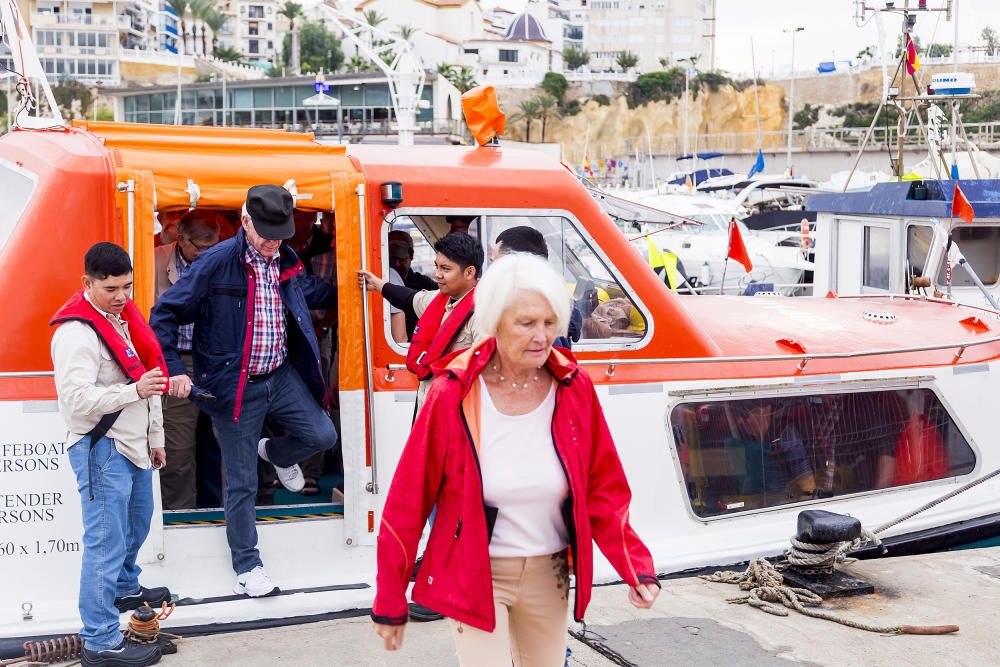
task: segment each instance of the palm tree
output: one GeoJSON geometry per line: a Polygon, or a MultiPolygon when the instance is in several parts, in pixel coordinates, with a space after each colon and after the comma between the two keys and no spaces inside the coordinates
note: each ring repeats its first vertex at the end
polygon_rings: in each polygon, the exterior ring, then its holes
{"type": "Polygon", "coordinates": [[[405,41],[409,42],[412,38],[419,30],[419,29],[413,26],[407,25],[400,25],[397,31],[398,36],[405,41]]]}
{"type": "Polygon", "coordinates": [[[346,70],[353,72],[359,72],[369,70],[369,63],[362,57],[354,54],[346,64],[346,70]]]}
{"type": "MultiPolygon", "coordinates": [[[[213,0],[189,0],[189,4],[193,20],[196,22],[192,29],[192,38],[196,37],[200,27],[201,45],[201,55],[207,55],[206,25],[205,20],[210,13],[215,11],[213,0]]],[[[195,42],[195,51],[197,51],[197,42],[195,42]]]]}
{"type": "Polygon", "coordinates": [[[539,118],[539,102],[535,99],[528,99],[521,102],[519,106],[519,111],[515,115],[513,120],[518,121],[523,120],[526,124],[525,141],[531,143],[531,123],[539,118]]]}
{"type": "Polygon", "coordinates": [[[471,67],[467,66],[462,66],[457,69],[452,68],[450,74],[446,76],[451,84],[457,88],[460,93],[464,93],[478,85],[471,67]]]}
{"type": "Polygon", "coordinates": [[[237,64],[242,64],[244,56],[240,51],[230,47],[220,47],[215,50],[214,56],[220,60],[237,64]]]}
{"type": "Polygon", "coordinates": [[[639,56],[629,51],[623,51],[618,54],[616,58],[616,63],[620,69],[624,72],[636,66],[639,60],[639,56]]]}
{"type": "Polygon", "coordinates": [[[190,7],[190,0],[165,0],[166,7],[172,11],[177,17],[179,21],[179,30],[178,37],[180,41],[179,47],[177,51],[180,56],[186,53],[186,15],[190,7]]]}
{"type": "Polygon", "coordinates": [[[439,75],[449,80],[452,75],[452,73],[455,66],[454,65],[442,62],[438,64],[436,68],[436,73],[439,75]]]}
{"type": "Polygon", "coordinates": [[[288,19],[290,23],[291,49],[289,64],[292,74],[296,75],[300,74],[301,66],[301,49],[298,30],[295,19],[303,15],[302,9],[302,5],[292,0],[287,0],[284,5],[278,13],[288,19]]]}
{"type": "Polygon", "coordinates": [[[218,45],[218,35],[227,22],[228,16],[214,9],[204,18],[205,24],[212,32],[212,55],[217,57],[218,45]]]}
{"type": "Polygon", "coordinates": [[[542,125],[542,142],[545,143],[545,132],[548,118],[559,118],[558,103],[554,97],[548,94],[542,94],[535,99],[538,106],[538,111],[542,125]]]}
{"type": "Polygon", "coordinates": [[[372,27],[377,27],[386,21],[387,19],[375,10],[371,10],[366,10],[363,14],[364,19],[367,24],[372,27]]]}

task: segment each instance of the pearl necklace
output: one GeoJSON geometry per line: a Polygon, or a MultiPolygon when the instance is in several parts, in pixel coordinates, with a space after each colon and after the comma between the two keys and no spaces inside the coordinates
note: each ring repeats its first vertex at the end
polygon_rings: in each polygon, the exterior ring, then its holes
{"type": "MultiPolygon", "coordinates": [[[[492,364],[492,369],[495,373],[500,383],[505,383],[507,380],[498,368],[496,364],[492,364]]],[[[511,382],[511,387],[515,389],[527,389],[529,385],[527,382],[521,383],[515,382],[511,382]]],[[[539,379],[537,372],[532,379],[536,383],[539,379]]]]}

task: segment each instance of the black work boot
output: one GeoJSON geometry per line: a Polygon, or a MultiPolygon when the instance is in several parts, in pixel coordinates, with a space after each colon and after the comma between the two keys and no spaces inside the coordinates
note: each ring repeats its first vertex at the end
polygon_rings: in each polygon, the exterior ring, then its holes
{"type": "Polygon", "coordinates": [[[140,586],[140,590],[133,594],[116,598],[114,603],[119,612],[127,612],[138,608],[148,602],[150,607],[159,608],[163,602],[169,603],[171,599],[171,594],[167,587],[161,587],[147,588],[140,586]]]}
{"type": "Polygon", "coordinates": [[[83,667],[144,667],[158,663],[161,658],[161,648],[156,644],[141,644],[125,638],[116,648],[97,651],[92,651],[85,648],[83,652],[82,661],[83,667]]]}

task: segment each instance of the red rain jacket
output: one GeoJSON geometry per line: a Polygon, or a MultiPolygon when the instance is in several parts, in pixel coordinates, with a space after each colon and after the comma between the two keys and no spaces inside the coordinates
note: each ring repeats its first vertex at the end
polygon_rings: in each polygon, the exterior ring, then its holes
{"type": "MultiPolygon", "coordinates": [[[[414,601],[468,625],[492,632],[496,624],[489,552],[489,530],[478,455],[479,431],[479,376],[495,349],[495,339],[489,339],[442,359],[435,367],[436,377],[401,455],[383,511],[377,546],[377,590],[371,616],[377,623],[399,625],[408,620],[406,592],[423,526],[436,503],[437,513],[413,592],[414,601]]],[[[594,540],[627,585],[658,584],[650,553],[629,524],[630,489],[589,375],[580,371],[571,352],[553,348],[546,365],[558,382],[552,428],[554,444],[568,480],[570,498],[565,508],[576,586],[574,617],[581,621],[591,598],[594,540]]]]}

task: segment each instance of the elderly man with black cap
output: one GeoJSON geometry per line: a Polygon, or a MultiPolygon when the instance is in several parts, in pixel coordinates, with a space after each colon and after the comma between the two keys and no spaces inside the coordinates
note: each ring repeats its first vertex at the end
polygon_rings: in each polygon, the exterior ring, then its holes
{"type": "Polygon", "coordinates": [[[170,395],[191,397],[212,419],[222,450],[226,484],[225,495],[226,530],[236,577],[235,592],[255,598],[280,592],[265,571],[258,551],[254,501],[257,487],[257,456],[273,465],[282,484],[291,491],[301,491],[304,481],[298,463],[334,445],[338,436],[325,408],[328,403],[318,347],[309,310],[336,308],[336,288],[306,273],[298,257],[285,241],[294,235],[294,200],[288,191],[276,185],[260,185],[250,188],[242,213],[242,229],[233,237],[204,252],[187,275],[163,294],[152,311],[151,324],[161,343],[171,375],[185,375],[187,371],[178,350],[178,329],[193,322],[193,352],[194,382],[187,378],[171,381],[170,395]],[[260,438],[265,417],[291,435],[272,438],[260,438]]]}

